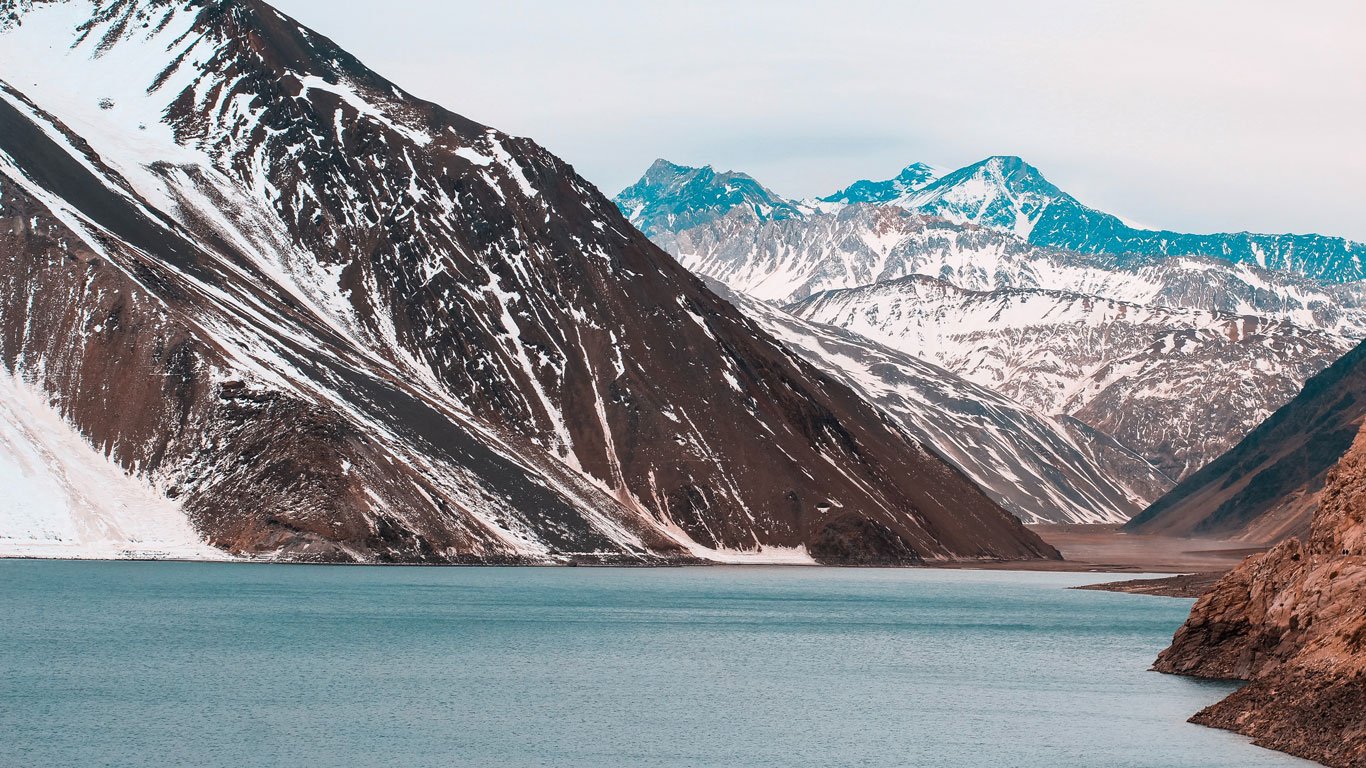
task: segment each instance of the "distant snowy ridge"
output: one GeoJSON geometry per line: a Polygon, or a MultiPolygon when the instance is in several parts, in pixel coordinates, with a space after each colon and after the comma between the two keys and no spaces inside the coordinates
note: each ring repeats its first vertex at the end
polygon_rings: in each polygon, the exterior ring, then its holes
{"type": "Polygon", "coordinates": [[[910,212],[898,207],[858,204],[796,218],[761,221],[738,211],[679,232],[665,232],[653,238],[691,270],[761,299],[785,305],[825,290],[852,288],[911,275],[935,277],[969,290],[1036,289],[1067,291],[1138,304],[1259,315],[1356,338],[1366,337],[1366,282],[1335,283],[1213,259],[1194,257],[1122,257],[1089,255],[1035,246],[1004,232],[910,212]]]}
{"type": "Polygon", "coordinates": [[[806,205],[780,197],[746,174],[731,171],[718,172],[711,167],[693,168],[677,165],[661,159],[650,166],[639,181],[621,192],[614,201],[634,225],[649,235],[688,228],[736,210],[761,222],[801,216],[810,210],[806,205]]]}
{"type": "Polygon", "coordinates": [[[942,174],[937,169],[924,163],[917,162],[906,167],[894,178],[882,181],[860,180],[828,196],[821,198],[821,202],[850,204],[857,203],[883,203],[894,202],[923,188],[936,180],[942,174]]]}
{"type": "Polygon", "coordinates": [[[1174,481],[1122,445],[1084,429],[1070,419],[1061,422],[1040,415],[1002,395],[927,362],[839,327],[806,322],[769,304],[719,286],[715,287],[792,351],[854,389],[881,408],[903,428],[974,480],[1000,503],[1027,523],[1112,523],[1126,521],[1169,488],[1174,481]]]}
{"type": "Polygon", "coordinates": [[[689,269],[756,298],[786,306],[806,319],[843,326],[999,391],[1044,415],[1073,417],[1144,456],[1172,478],[1182,477],[1233,443],[1366,332],[1366,281],[1338,282],[1206,256],[1086,253],[1035,244],[1038,231],[1058,212],[1078,204],[1016,158],[995,158],[921,183],[870,182],[856,187],[869,202],[827,202],[798,216],[764,220],[734,209],[685,229],[658,233],[653,238],[689,269]],[[1204,396],[1213,381],[1225,399],[1204,396]]]}
{"type": "Polygon", "coordinates": [[[1172,478],[1180,479],[1220,454],[1298,392],[1301,383],[1353,347],[1352,339],[1261,317],[1143,305],[1066,292],[1029,289],[970,291],[933,278],[913,276],[866,286],[821,293],[790,306],[788,311],[807,320],[840,326],[904,352],[921,357],[1043,413],[1069,415],[1129,446],[1172,478]]]}
{"type": "Polygon", "coordinates": [[[1289,271],[1324,280],[1344,282],[1366,279],[1366,244],[1317,234],[1282,234],[1230,233],[1196,234],[1134,227],[1115,215],[1092,209],[1050,183],[1037,169],[1017,157],[993,157],[949,174],[914,194],[892,203],[964,223],[974,223],[1011,232],[1037,245],[1091,254],[1212,257],[1268,269],[1289,271]]]}
{"type": "MultiPolygon", "coordinates": [[[[818,207],[782,198],[744,174],[754,199],[761,200],[764,208],[785,211],[784,215],[759,218],[768,221],[832,211],[847,203],[893,206],[917,213],[940,217],[958,224],[972,224],[1012,234],[1036,246],[1098,256],[1215,258],[1265,269],[1290,272],[1333,283],[1366,280],[1366,244],[1324,235],[1232,233],[1194,234],[1135,227],[1122,218],[1088,207],[1047,180],[1036,168],[1017,157],[996,156],[943,175],[923,164],[913,164],[893,179],[881,182],[861,181],[824,198],[818,207]]],[[[618,203],[636,225],[654,238],[665,232],[678,233],[724,216],[741,201],[721,199],[695,169],[659,161],[651,169],[652,184],[632,186],[618,197],[618,203]],[[677,209],[690,210],[688,218],[649,218],[642,212],[677,209]],[[687,178],[687,184],[670,181],[687,178]]]]}
{"type": "Polygon", "coordinates": [[[1034,228],[1047,211],[1060,201],[1070,198],[1038,174],[1036,170],[1018,158],[994,157],[977,164],[960,169],[935,180],[930,184],[908,192],[888,202],[893,205],[920,213],[938,216],[957,223],[972,223],[1011,233],[1028,241],[1034,228]]]}

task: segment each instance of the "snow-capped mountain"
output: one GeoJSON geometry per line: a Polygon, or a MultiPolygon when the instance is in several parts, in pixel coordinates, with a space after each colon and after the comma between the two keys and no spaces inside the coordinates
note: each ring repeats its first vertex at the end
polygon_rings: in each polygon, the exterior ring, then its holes
{"type": "Polygon", "coordinates": [[[734,172],[717,172],[710,166],[699,168],[680,166],[659,158],[652,164],[638,182],[620,193],[614,200],[626,216],[642,231],[649,236],[684,229],[704,223],[738,209],[759,222],[802,216],[809,210],[807,206],[783,198],[764,187],[747,174],[734,172]]]}
{"type": "Polygon", "coordinates": [[[939,172],[931,166],[917,162],[906,167],[894,178],[882,181],[860,180],[828,196],[821,198],[822,202],[847,204],[858,203],[885,203],[895,201],[921,189],[938,178],[939,172]]]}
{"type": "MultiPolygon", "coordinates": [[[[1112,215],[1086,206],[1048,181],[1037,169],[1017,157],[993,157],[941,176],[924,164],[911,165],[895,179],[883,182],[861,181],[816,203],[784,200],[740,173],[762,191],[746,209],[781,212],[777,215],[757,216],[757,224],[784,219],[819,219],[818,214],[836,212],[841,205],[881,205],[1006,232],[1042,249],[1101,257],[1097,263],[1117,265],[1152,264],[1183,256],[1185,261],[1222,260],[1250,268],[1309,277],[1319,283],[1346,283],[1366,279],[1366,244],[1320,235],[1229,233],[1201,235],[1137,228],[1112,215]]],[[[637,189],[646,183],[645,179],[616,198],[632,222],[669,248],[669,240],[695,227],[707,225],[740,205],[685,204],[686,196],[666,196],[666,187],[656,184],[648,206],[643,207],[637,189]],[[686,205],[696,215],[672,219],[648,214],[686,205]]],[[[662,164],[674,168],[673,175],[691,176],[708,170],[682,168],[658,161],[652,172],[662,164]]],[[[1037,285],[1062,290],[1083,290],[1076,285],[1037,285]]],[[[838,257],[839,253],[816,253],[809,260],[838,257]]],[[[821,268],[828,273],[841,267],[836,262],[821,268]]],[[[818,222],[815,227],[829,229],[829,222],[818,222]]]]}
{"type": "Polygon", "coordinates": [[[1366,282],[1336,283],[1207,258],[1097,256],[1034,246],[1012,235],[970,224],[961,225],[892,206],[854,205],[778,221],[761,221],[738,212],[676,233],[666,231],[653,238],[693,272],[710,277],[749,295],[780,304],[795,302],[821,291],[856,287],[912,275],[936,277],[970,290],[1043,289],[1087,294],[1131,303],[1265,316],[1356,338],[1366,337],[1366,282]]]}
{"type": "Polygon", "coordinates": [[[1366,244],[1320,235],[1232,233],[1194,234],[1138,228],[1113,215],[1088,207],[1050,183],[1037,169],[1017,157],[992,157],[944,176],[924,188],[899,197],[889,203],[962,223],[973,223],[1013,233],[1037,245],[1091,254],[1130,254],[1156,256],[1193,256],[1212,257],[1269,269],[1295,272],[1314,278],[1340,282],[1366,279],[1366,244]]]}
{"type": "Polygon", "coordinates": [[[888,202],[893,205],[959,223],[969,223],[1009,232],[1024,240],[1030,240],[1032,231],[1049,209],[1071,198],[1043,178],[1033,167],[1016,157],[993,157],[978,163],[952,172],[919,189],[910,192],[888,202]]]}
{"type": "Polygon", "coordinates": [[[790,354],[631,227],[611,203],[547,151],[412,97],[331,43],[256,0],[0,0],[0,356],[6,368],[111,461],[174,504],[207,542],[234,554],[325,559],[460,562],[644,561],[778,557],[850,563],[1057,556],[967,479],[851,392],[790,354]]]}
{"type": "Polygon", "coordinates": [[[1126,521],[1171,486],[1172,481],[1142,458],[1106,436],[1070,418],[1056,420],[1042,416],[1000,394],[929,363],[839,327],[806,322],[769,304],[713,283],[714,288],[795,353],[843,383],[888,413],[897,423],[968,476],[999,503],[1026,522],[1110,523],[1126,521]]]}
{"type": "Polygon", "coordinates": [[[842,325],[1001,391],[1044,413],[1073,415],[1142,454],[1171,476],[1179,478],[1228,447],[1296,391],[1302,382],[1366,334],[1366,282],[1337,282],[1203,256],[1085,253],[1033,244],[1038,227],[1060,210],[1080,205],[1017,158],[994,158],[952,173],[880,204],[829,202],[802,215],[764,221],[738,210],[679,231],[660,232],[653,238],[692,271],[779,306],[799,302],[793,310],[805,318],[842,325]],[[1238,413],[1194,393],[1225,373],[1240,405],[1238,413]],[[906,314],[889,320],[878,308],[890,300],[906,314]],[[1123,323],[1092,313],[1094,306],[1122,312],[1123,323]],[[1231,324],[1258,330],[1227,335],[1220,329],[1231,324]],[[1099,321],[1110,346],[1094,347],[1099,321]],[[1012,322],[1049,318],[1015,331],[1012,322]],[[1245,336],[1269,343],[1241,343],[1245,336]],[[936,280],[902,280],[916,275],[936,280]]]}
{"type": "Polygon", "coordinates": [[[799,318],[836,325],[943,367],[1045,414],[1067,414],[1132,448],[1170,477],[1180,479],[1219,455],[1299,391],[1300,383],[1329,365],[1354,345],[1341,336],[1262,317],[1150,306],[1058,291],[1005,289],[985,292],[969,291],[935,278],[913,276],[861,287],[821,293],[787,308],[799,318]]]}

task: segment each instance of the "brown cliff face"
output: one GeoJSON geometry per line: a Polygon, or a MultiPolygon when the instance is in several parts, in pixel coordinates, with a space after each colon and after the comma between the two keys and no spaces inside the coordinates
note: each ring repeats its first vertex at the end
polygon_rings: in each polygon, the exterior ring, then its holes
{"type": "Polygon", "coordinates": [[[618,553],[584,518],[616,510],[616,501],[563,473],[559,486],[480,445],[460,415],[423,402],[419,394],[360,366],[348,372],[356,392],[271,385],[240,369],[212,330],[231,320],[190,299],[173,272],[111,238],[101,239],[98,254],[19,185],[0,183],[0,363],[34,383],[94,445],[130,471],[157,481],[169,497],[182,501],[187,514],[209,543],[236,555],[331,561],[524,562],[540,559],[483,519],[491,514],[515,531],[520,511],[503,508],[508,503],[558,521],[549,544],[564,553],[601,552],[601,559],[687,558],[687,553],[646,521],[623,516],[622,523],[642,539],[640,548],[618,553]],[[464,468],[480,458],[478,477],[464,468]],[[331,401],[339,393],[352,400],[331,401]]]}
{"type": "Polygon", "coordinates": [[[1336,766],[1366,766],[1366,430],[1361,431],[1346,454],[1329,473],[1307,541],[1290,540],[1236,568],[1196,604],[1189,619],[1155,663],[1159,671],[1204,677],[1249,680],[1251,684],[1196,715],[1192,721],[1253,736],[1258,744],[1336,766]]]}
{"type": "Polygon", "coordinates": [[[0,185],[14,209],[4,255],[6,364],[48,393],[67,418],[126,467],[175,494],[211,541],[234,552],[292,557],[415,561],[687,560],[691,548],[803,547],[824,562],[909,564],[933,559],[1057,557],[1056,553],[954,470],[849,391],[793,356],[648,241],[569,166],[529,140],[510,137],[405,94],[331,43],[259,2],[124,0],[97,3],[93,18],[73,17],[77,2],[0,3],[17,21],[0,31],[0,46],[46,46],[51,58],[37,69],[0,51],[0,185]],[[127,89],[96,110],[60,88],[85,66],[127,66],[127,89]],[[65,28],[33,14],[61,14],[69,35],[33,38],[65,28]],[[165,121],[151,126],[123,117],[124,108],[165,121]],[[56,248],[17,233],[37,227],[56,248]]]}

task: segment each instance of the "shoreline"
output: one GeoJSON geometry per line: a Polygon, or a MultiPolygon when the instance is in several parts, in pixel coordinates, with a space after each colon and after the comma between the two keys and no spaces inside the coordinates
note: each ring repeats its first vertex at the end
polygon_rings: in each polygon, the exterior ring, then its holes
{"type": "Polygon", "coordinates": [[[1249,557],[1266,551],[1267,547],[1250,547],[1244,542],[1221,539],[1181,538],[1124,532],[1119,525],[1042,524],[1026,526],[1061,552],[1065,560],[993,564],[961,563],[944,567],[954,567],[1003,570],[1104,573],[1109,574],[1173,574],[1160,578],[1136,578],[1075,587],[1080,589],[1162,597],[1197,598],[1209,591],[1222,577],[1249,557]]]}
{"type": "Polygon", "coordinates": [[[715,562],[702,559],[646,562],[596,562],[572,559],[558,562],[371,563],[282,560],[253,558],[113,557],[108,558],[52,557],[37,555],[0,555],[0,560],[49,560],[56,561],[217,563],[239,565],[295,565],[419,567],[611,567],[642,568],[719,567],[867,568],[877,567],[1125,574],[1173,574],[1168,578],[1119,581],[1086,587],[1138,594],[1179,594],[1210,587],[1217,578],[1242,562],[1248,556],[1266,551],[1264,547],[1249,547],[1243,542],[1214,539],[1186,539],[1121,532],[1119,525],[1045,524],[1026,526],[1062,553],[1064,560],[953,560],[898,566],[851,566],[788,562],[715,562]]]}
{"type": "Polygon", "coordinates": [[[1217,571],[1203,573],[1186,574],[1152,579],[1134,579],[1071,587],[1077,590],[1104,591],[1151,596],[1196,599],[1210,591],[1229,571],[1217,571]]]}

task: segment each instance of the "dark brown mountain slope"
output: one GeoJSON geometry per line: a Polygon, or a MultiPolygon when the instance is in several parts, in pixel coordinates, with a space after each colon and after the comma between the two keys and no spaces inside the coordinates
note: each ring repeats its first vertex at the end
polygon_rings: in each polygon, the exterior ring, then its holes
{"type": "Polygon", "coordinates": [[[512,138],[407,95],[319,36],[259,2],[0,2],[0,75],[0,179],[12,221],[4,258],[6,363],[52,396],[67,417],[129,470],[177,495],[210,540],[235,552],[337,559],[431,560],[678,559],[715,549],[803,548],[826,563],[910,563],[939,558],[1030,558],[1057,555],[968,481],[852,394],[783,349],[634,230],[610,203],[562,162],[529,140],[512,138]],[[82,76],[110,92],[92,93],[82,76]]]}

